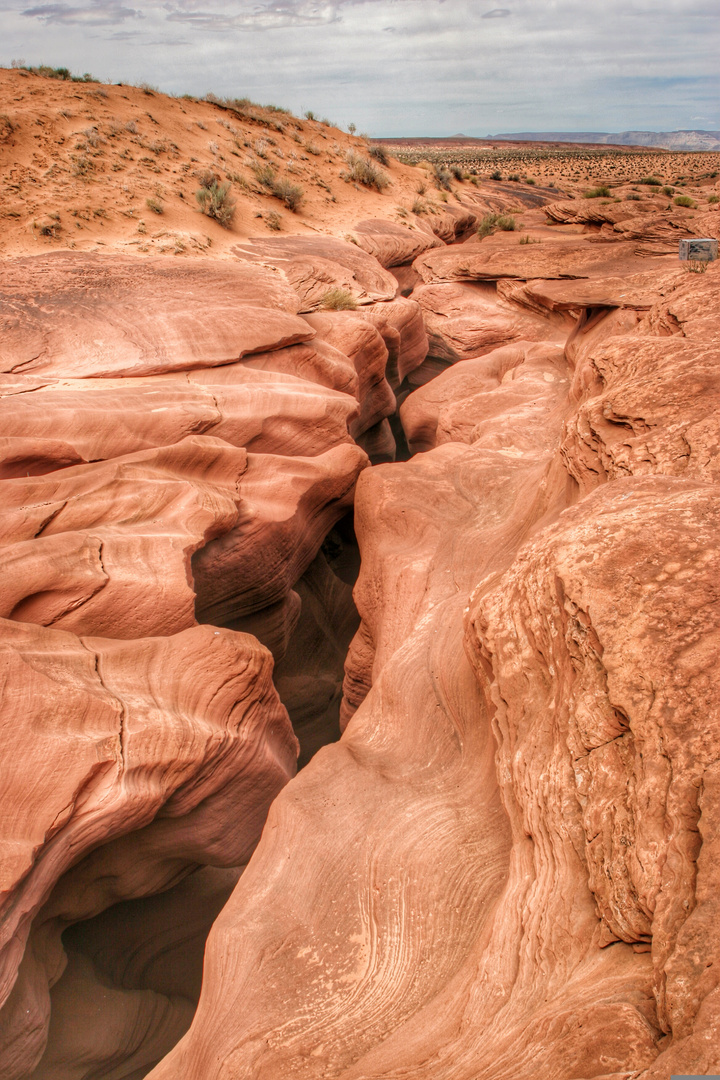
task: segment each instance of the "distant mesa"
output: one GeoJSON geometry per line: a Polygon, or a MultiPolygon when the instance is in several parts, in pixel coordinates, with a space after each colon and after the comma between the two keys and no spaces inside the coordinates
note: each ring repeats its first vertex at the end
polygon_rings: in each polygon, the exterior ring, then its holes
{"type": "Polygon", "coordinates": [[[488,139],[511,141],[586,143],[654,147],[676,151],[720,151],[720,131],[712,131],[697,129],[689,129],[666,132],[642,131],[626,131],[618,133],[594,132],[522,132],[487,135],[488,139]]]}

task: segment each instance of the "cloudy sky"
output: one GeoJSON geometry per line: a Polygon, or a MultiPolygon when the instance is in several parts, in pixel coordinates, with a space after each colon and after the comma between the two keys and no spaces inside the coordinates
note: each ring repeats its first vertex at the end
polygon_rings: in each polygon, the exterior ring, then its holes
{"type": "Polygon", "coordinates": [[[110,81],[147,82],[169,92],[247,96],[260,102],[286,105],[298,113],[309,108],[343,126],[351,122],[373,135],[439,135],[460,132],[471,135],[530,130],[589,131],[720,129],[720,22],[718,0],[505,0],[509,6],[493,6],[492,0],[0,0],[3,28],[0,63],[9,67],[12,60],[63,66],[110,81]]]}

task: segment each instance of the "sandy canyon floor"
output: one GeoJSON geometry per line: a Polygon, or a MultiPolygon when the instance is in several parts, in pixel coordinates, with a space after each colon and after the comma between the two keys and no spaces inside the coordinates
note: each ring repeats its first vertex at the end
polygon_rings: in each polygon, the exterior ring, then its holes
{"type": "Polygon", "coordinates": [[[681,265],[678,239],[720,236],[718,156],[568,148],[383,147],[271,106],[162,96],[156,90],[61,80],[5,69],[0,72],[0,546],[0,772],[0,1076],[9,1080],[649,1080],[720,1071],[720,550],[720,264],[681,265]]]}

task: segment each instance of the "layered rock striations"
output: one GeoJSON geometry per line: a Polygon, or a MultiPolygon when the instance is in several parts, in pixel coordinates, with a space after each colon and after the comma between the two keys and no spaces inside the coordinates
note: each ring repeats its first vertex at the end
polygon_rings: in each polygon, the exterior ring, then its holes
{"type": "Polygon", "coordinates": [[[228,259],[180,261],[68,252],[7,261],[0,361],[0,652],[3,656],[0,995],[0,1073],[11,1080],[408,1078],[440,1080],[644,1080],[720,1069],[717,910],[718,725],[717,404],[718,268],[687,275],[662,250],[674,211],[642,233],[630,215],[555,202],[530,247],[505,234],[463,241],[481,209],[468,198],[411,227],[367,217],[342,239],[305,235],[241,239],[228,259]],[[348,301],[332,311],[330,291],[348,301]]]}

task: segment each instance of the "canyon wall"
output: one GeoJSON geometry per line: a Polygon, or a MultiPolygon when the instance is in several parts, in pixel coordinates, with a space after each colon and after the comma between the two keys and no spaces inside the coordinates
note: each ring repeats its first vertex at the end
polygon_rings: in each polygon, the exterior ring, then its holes
{"type": "Polygon", "coordinates": [[[222,261],[60,251],[5,261],[0,359],[0,618],[3,665],[0,993],[0,1071],[6,1080],[269,1080],[299,1078],[470,1080],[647,1080],[720,1070],[716,843],[720,808],[718,496],[720,273],[686,274],[667,251],[673,212],[643,230],[622,216],[597,222],[597,208],[561,200],[525,215],[527,247],[510,233],[467,237],[484,204],[480,193],[428,221],[359,220],[345,240],[319,235],[242,238],[222,261]],[[328,310],[328,288],[348,295],[348,310],[328,310]]]}

